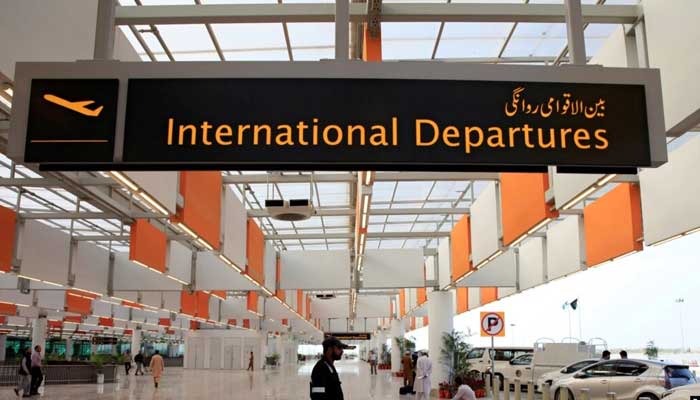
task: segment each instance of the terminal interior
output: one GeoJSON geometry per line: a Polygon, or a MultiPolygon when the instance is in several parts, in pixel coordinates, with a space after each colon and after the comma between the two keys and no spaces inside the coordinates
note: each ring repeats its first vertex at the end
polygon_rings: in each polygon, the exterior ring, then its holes
{"type": "MultiPolygon", "coordinates": [[[[23,349],[41,345],[45,380],[40,392],[44,398],[119,399],[292,399],[309,398],[309,378],[329,333],[354,346],[336,364],[346,399],[401,399],[415,396],[401,394],[404,352],[426,351],[434,364],[429,386],[436,399],[455,372],[442,361],[446,333],[470,346],[470,371],[517,381],[525,386],[521,395],[548,399],[551,394],[526,388],[538,380],[504,373],[515,357],[567,344],[560,366],[624,349],[646,361],[646,339],[620,341],[619,336],[667,330],[673,338],[658,347],[680,351],[666,357],[696,372],[700,344],[684,326],[696,326],[691,313],[700,303],[697,273],[677,266],[698,266],[700,238],[700,58],[695,47],[700,38],[700,3],[692,0],[383,1],[362,2],[165,0],[77,1],[6,0],[0,3],[0,386],[0,398],[11,398],[23,349]],[[534,68],[545,76],[549,70],[571,69],[586,84],[587,71],[618,68],[653,69],[660,72],[660,92],[647,92],[660,100],[667,162],[652,166],[572,173],[550,166],[539,172],[488,169],[364,168],[334,170],[330,164],[258,168],[232,163],[214,170],[180,168],[79,170],[45,167],[15,158],[10,148],[18,105],[15,73],[21,62],[100,63],[102,69],[125,62],[183,66],[202,61],[229,63],[267,61],[283,65],[307,62],[340,69],[351,63],[377,63],[401,69],[404,64],[420,63],[428,72],[433,65],[534,68]],[[165,358],[165,373],[157,389],[149,376],[125,375],[124,367],[138,352],[149,358],[157,351],[165,358]],[[628,304],[640,321],[615,325],[625,297],[645,299],[645,304],[628,304]],[[502,312],[503,336],[485,337],[484,315],[502,312]],[[658,274],[659,292],[645,293],[638,276],[648,269],[658,274]],[[493,345],[500,365],[480,356],[493,345]],[[370,375],[370,354],[377,355],[378,374],[370,375]],[[534,307],[546,299],[555,305],[541,312],[534,307]]],[[[225,139],[217,129],[175,120],[172,132],[182,145],[225,139]]],[[[456,126],[460,155],[478,150],[468,125],[456,126]]],[[[608,142],[598,131],[589,131],[582,145],[608,142]]],[[[516,393],[495,391],[484,396],[508,399],[516,393]]],[[[561,141],[579,146],[578,132],[561,141]]],[[[656,400],[667,387],[646,397],[656,400]]],[[[391,114],[381,123],[391,129],[391,114]]],[[[240,129],[232,113],[232,130],[240,129]]],[[[202,71],[191,67],[193,79],[202,71]]]]}

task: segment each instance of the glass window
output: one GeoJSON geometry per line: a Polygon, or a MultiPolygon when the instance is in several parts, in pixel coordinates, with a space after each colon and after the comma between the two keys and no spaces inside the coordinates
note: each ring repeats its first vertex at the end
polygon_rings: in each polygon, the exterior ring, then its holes
{"type": "Polygon", "coordinates": [[[532,356],[533,355],[529,354],[527,355],[523,355],[516,358],[510,362],[514,365],[530,365],[532,361],[532,356]]]}
{"type": "Polygon", "coordinates": [[[674,387],[696,383],[696,380],[692,373],[688,367],[676,366],[668,366],[664,369],[667,378],[670,382],[672,387],[674,387]]]}
{"type": "Polygon", "coordinates": [[[593,364],[597,362],[597,360],[584,360],[586,361],[581,361],[573,364],[565,368],[562,372],[568,374],[578,371],[581,369],[593,364]]]}
{"type": "Polygon", "coordinates": [[[474,349],[468,353],[467,358],[470,359],[478,359],[483,357],[485,349],[481,348],[477,349],[474,349]]]}
{"type": "Polygon", "coordinates": [[[621,362],[617,364],[616,371],[616,376],[637,376],[641,374],[648,369],[647,365],[641,363],[631,362],[621,362]]]}
{"type": "Polygon", "coordinates": [[[616,362],[604,362],[592,366],[587,368],[583,371],[587,376],[592,377],[597,377],[612,376],[615,372],[616,362]]]}

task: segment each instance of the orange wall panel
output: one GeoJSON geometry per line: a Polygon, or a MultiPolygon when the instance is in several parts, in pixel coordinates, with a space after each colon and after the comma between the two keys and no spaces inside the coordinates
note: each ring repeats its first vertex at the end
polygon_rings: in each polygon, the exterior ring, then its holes
{"type": "Polygon", "coordinates": [[[469,288],[464,287],[460,287],[456,289],[457,301],[457,314],[461,314],[468,311],[469,307],[468,300],[468,296],[469,288]]]}
{"type": "Polygon", "coordinates": [[[551,210],[549,205],[545,204],[545,192],[549,189],[548,173],[500,173],[501,210],[503,233],[503,242],[506,246],[513,242],[545,219],[557,217],[559,212],[551,210]]]}
{"type": "Polygon", "coordinates": [[[424,304],[427,300],[427,295],[426,288],[417,288],[417,304],[420,305],[424,304]]]}
{"type": "Polygon", "coordinates": [[[235,319],[228,319],[228,325],[236,326],[237,324],[237,320],[235,319]]]}
{"type": "Polygon", "coordinates": [[[166,272],[167,235],[163,232],[144,219],[137,219],[131,226],[130,237],[131,235],[130,246],[129,259],[145,265],[162,273],[166,272]]]}
{"type": "Polygon", "coordinates": [[[249,330],[250,326],[250,319],[244,319],[243,322],[243,326],[244,328],[248,328],[249,330]]]}
{"type": "Polygon", "coordinates": [[[264,266],[263,262],[265,241],[263,232],[252,218],[249,218],[247,224],[247,235],[246,246],[247,260],[246,273],[252,278],[260,284],[264,284],[264,266]]]}
{"type": "Polygon", "coordinates": [[[306,318],[308,321],[311,317],[311,299],[307,294],[306,296],[306,318]]]}
{"type": "Polygon", "coordinates": [[[363,52],[362,57],[363,61],[382,61],[382,49],[381,30],[378,32],[376,37],[371,37],[367,23],[363,30],[363,52]]]}
{"type": "Polygon", "coordinates": [[[258,312],[258,294],[257,292],[249,291],[247,294],[247,310],[256,313],[258,312]]]}
{"type": "Polygon", "coordinates": [[[5,272],[10,272],[13,256],[13,252],[15,241],[16,213],[12,210],[8,208],[0,206],[0,271],[5,272]]]}
{"type": "Polygon", "coordinates": [[[468,272],[473,268],[472,262],[470,261],[471,251],[470,219],[469,215],[464,215],[453,228],[450,234],[450,247],[451,279],[453,282],[468,272]]]}
{"type": "Polygon", "coordinates": [[[198,330],[200,326],[200,325],[199,321],[190,320],[190,330],[198,330]]]}
{"type": "Polygon", "coordinates": [[[214,290],[210,293],[214,296],[224,300],[227,298],[227,294],[225,290],[214,290]]]}
{"type": "Polygon", "coordinates": [[[302,314],[303,308],[303,300],[304,302],[303,294],[302,290],[297,290],[297,312],[298,310],[299,314],[302,314]]]}
{"type": "Polygon", "coordinates": [[[187,291],[182,291],[181,293],[180,312],[194,317],[197,312],[197,298],[195,293],[191,293],[187,291]]]}
{"type": "Polygon", "coordinates": [[[481,305],[484,305],[495,301],[498,300],[498,288],[496,287],[481,287],[480,290],[481,301],[481,305]]]}
{"type": "Polygon", "coordinates": [[[170,318],[159,318],[159,320],[158,325],[163,326],[169,327],[171,326],[171,322],[170,318]]]}
{"type": "Polygon", "coordinates": [[[66,292],[65,301],[65,311],[79,314],[84,315],[88,315],[92,314],[92,300],[87,298],[71,295],[66,292]]]}
{"type": "Polygon", "coordinates": [[[202,291],[196,291],[196,307],[197,311],[195,316],[204,319],[209,319],[209,303],[210,295],[202,291]]]}
{"type": "Polygon", "coordinates": [[[405,289],[401,289],[399,293],[399,316],[400,318],[406,315],[406,291],[405,289]]]}
{"type": "Polygon", "coordinates": [[[410,330],[415,330],[416,328],[416,318],[414,317],[410,317],[410,330]]]}
{"type": "Polygon", "coordinates": [[[220,171],[181,171],[180,176],[180,193],[184,199],[184,207],[178,207],[176,215],[173,220],[184,224],[207,242],[215,249],[220,249],[221,202],[222,192],[222,177],[220,171]]]}
{"type": "Polygon", "coordinates": [[[14,316],[17,315],[17,307],[15,304],[5,303],[0,303],[0,315],[14,316]]]}
{"type": "Polygon", "coordinates": [[[108,318],[100,317],[99,320],[98,324],[99,326],[112,327],[114,326],[114,321],[112,318],[108,318]]]}
{"type": "Polygon", "coordinates": [[[429,318],[430,317],[426,316],[424,317],[423,318],[423,325],[424,327],[429,325],[429,318]]]}
{"type": "Polygon", "coordinates": [[[642,250],[643,245],[641,240],[643,236],[640,193],[638,184],[622,183],[606,194],[584,208],[584,224],[587,266],[591,267],[609,260],[626,254],[630,252],[642,250]]]}

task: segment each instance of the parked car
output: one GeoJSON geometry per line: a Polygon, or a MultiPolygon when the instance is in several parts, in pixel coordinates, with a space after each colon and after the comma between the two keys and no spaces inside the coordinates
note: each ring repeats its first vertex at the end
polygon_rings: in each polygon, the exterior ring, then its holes
{"type": "Polygon", "coordinates": [[[557,371],[573,362],[591,358],[597,355],[595,346],[584,343],[537,343],[534,348],[534,353],[523,355],[512,360],[501,370],[496,370],[512,384],[517,377],[521,382],[521,389],[526,388],[529,381],[535,383],[535,390],[539,390],[537,383],[543,374],[557,371]]]}
{"type": "Polygon", "coordinates": [[[692,384],[678,387],[667,391],[662,394],[662,400],[688,400],[692,397],[689,396],[696,396],[700,397],[700,384],[692,384]]]}
{"type": "MultiPolygon", "coordinates": [[[[533,348],[525,347],[496,347],[494,350],[494,362],[496,370],[495,376],[501,379],[502,383],[503,376],[502,371],[509,363],[513,359],[521,355],[533,353],[533,348]]],[[[482,375],[491,373],[491,349],[484,347],[475,347],[467,354],[467,361],[470,363],[471,373],[477,373],[482,375]]]]}
{"type": "Polygon", "coordinates": [[[575,362],[566,366],[562,369],[542,374],[537,380],[535,387],[537,391],[541,391],[545,384],[553,385],[553,383],[560,379],[569,377],[580,370],[586,367],[601,361],[598,357],[594,359],[587,359],[575,362]]]}
{"type": "Polygon", "coordinates": [[[554,400],[559,400],[562,396],[563,391],[568,391],[569,400],[580,400],[581,394],[581,389],[588,389],[590,400],[605,399],[608,392],[615,392],[617,400],[639,400],[645,398],[652,400],[660,400],[665,391],[677,387],[696,383],[694,375],[690,371],[688,366],[655,361],[626,359],[602,361],[584,368],[572,376],[555,381],[551,389],[554,400]]]}

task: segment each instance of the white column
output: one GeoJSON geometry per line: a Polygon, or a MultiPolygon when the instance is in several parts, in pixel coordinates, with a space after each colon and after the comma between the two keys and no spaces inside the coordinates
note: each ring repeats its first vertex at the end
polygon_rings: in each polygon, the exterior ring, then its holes
{"type": "Polygon", "coordinates": [[[4,335],[0,335],[0,361],[5,361],[6,357],[6,351],[5,351],[7,336],[7,335],[2,334],[4,335]]]}
{"type": "Polygon", "coordinates": [[[429,356],[432,361],[432,372],[431,385],[433,389],[437,389],[440,382],[446,381],[448,377],[447,371],[440,361],[440,356],[442,344],[442,334],[453,331],[453,320],[455,312],[454,295],[451,291],[436,291],[428,293],[428,315],[430,323],[428,327],[429,351],[429,356]]]}
{"type": "Polygon", "coordinates": [[[32,335],[32,349],[37,346],[41,346],[43,355],[45,352],[47,331],[47,316],[40,316],[33,320],[32,335]]]}
{"type": "Polygon", "coordinates": [[[69,361],[72,359],[73,353],[73,342],[72,338],[67,338],[66,341],[66,347],[65,356],[67,361],[69,361]]]}
{"type": "Polygon", "coordinates": [[[378,363],[382,363],[383,361],[383,346],[386,342],[386,332],[383,330],[379,330],[377,336],[377,347],[378,363]]]}
{"type": "Polygon", "coordinates": [[[391,337],[392,341],[391,360],[391,372],[399,372],[401,369],[401,361],[402,355],[398,346],[394,339],[398,337],[403,339],[404,335],[404,329],[403,325],[401,321],[397,319],[392,319],[391,324],[391,337]]]}
{"type": "Polygon", "coordinates": [[[130,350],[132,358],[134,356],[140,352],[142,341],[142,330],[140,329],[133,329],[132,332],[131,345],[130,350]]]}

